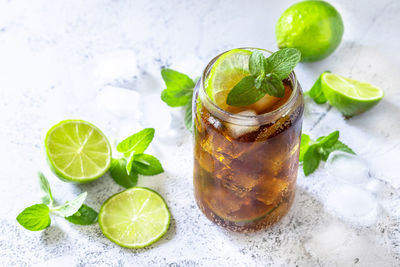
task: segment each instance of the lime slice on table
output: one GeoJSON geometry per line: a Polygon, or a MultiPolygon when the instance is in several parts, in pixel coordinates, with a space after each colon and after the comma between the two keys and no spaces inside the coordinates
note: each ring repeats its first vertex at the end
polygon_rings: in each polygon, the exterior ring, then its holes
{"type": "Polygon", "coordinates": [[[48,132],[45,139],[45,146],[49,164],[54,173],[61,179],[68,182],[83,183],[92,181],[100,177],[109,169],[111,161],[111,147],[105,135],[95,126],[83,120],[64,120],[52,127],[48,132]]]}
{"type": "Polygon", "coordinates": [[[374,106],[383,98],[384,94],[382,90],[368,83],[345,78],[341,76],[329,73],[322,74],[321,83],[323,92],[330,105],[335,107],[344,115],[350,117],[359,114],[368,110],[374,106]]]}
{"type": "Polygon", "coordinates": [[[142,248],[151,245],[162,237],[168,230],[170,223],[171,216],[167,206],[163,198],[157,193],[147,188],[138,187],[134,187],[119,193],[109,198],[102,206],[100,210],[98,219],[100,227],[104,235],[113,242],[123,247],[132,248],[142,248]]]}
{"type": "Polygon", "coordinates": [[[214,64],[212,68],[209,76],[207,80],[205,88],[208,95],[219,107],[225,110],[229,110],[230,106],[226,104],[226,100],[229,93],[232,88],[241,80],[246,76],[250,75],[248,67],[249,63],[249,58],[252,52],[247,50],[241,49],[234,49],[227,52],[220,56],[214,64]]]}

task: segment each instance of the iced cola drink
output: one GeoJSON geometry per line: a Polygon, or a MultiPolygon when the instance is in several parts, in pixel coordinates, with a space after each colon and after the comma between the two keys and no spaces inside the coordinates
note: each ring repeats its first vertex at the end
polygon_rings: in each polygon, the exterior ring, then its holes
{"type": "Polygon", "coordinates": [[[193,109],[194,123],[194,184],[195,196],[198,206],[208,219],[221,226],[234,231],[252,231],[268,227],[282,218],[288,211],[294,199],[299,159],[298,161],[304,103],[301,89],[293,72],[283,82],[285,89],[285,95],[281,98],[272,98],[267,96],[256,103],[245,107],[232,107],[219,104],[217,100],[212,98],[207,90],[210,73],[215,63],[222,54],[211,61],[204,71],[203,75],[196,86],[193,109]]]}

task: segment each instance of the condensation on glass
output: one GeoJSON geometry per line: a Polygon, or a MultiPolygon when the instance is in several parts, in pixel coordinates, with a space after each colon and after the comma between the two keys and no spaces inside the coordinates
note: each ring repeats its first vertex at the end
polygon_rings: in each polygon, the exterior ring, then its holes
{"type": "Polygon", "coordinates": [[[194,184],[195,198],[198,206],[208,219],[221,226],[234,231],[255,231],[269,226],[280,220],[288,211],[292,204],[295,194],[302,121],[304,105],[302,91],[293,72],[284,82],[286,92],[284,98],[270,111],[264,114],[247,116],[230,113],[221,109],[213,103],[204,90],[204,84],[214,63],[219,55],[210,62],[196,86],[194,97],[193,113],[194,121],[194,184]]]}

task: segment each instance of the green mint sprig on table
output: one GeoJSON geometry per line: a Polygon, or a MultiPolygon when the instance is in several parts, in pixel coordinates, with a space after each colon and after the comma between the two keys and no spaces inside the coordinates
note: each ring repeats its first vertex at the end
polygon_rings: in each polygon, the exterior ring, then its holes
{"type": "Polygon", "coordinates": [[[76,211],[73,215],[66,217],[65,218],[65,219],[72,223],[80,225],[89,225],[95,223],[97,220],[98,213],[92,208],[86,205],[87,204],[82,204],[82,205],[77,212],[76,211]]]}
{"type": "Polygon", "coordinates": [[[316,81],[310,90],[304,93],[304,95],[308,96],[312,99],[313,99],[315,103],[319,104],[323,104],[327,102],[327,100],[324,94],[322,89],[321,78],[324,73],[328,73],[331,71],[326,71],[322,73],[316,81]]]}
{"type": "Polygon", "coordinates": [[[303,173],[307,176],[315,171],[319,166],[321,160],[326,161],[328,158],[330,153],[334,151],[341,151],[346,152],[351,154],[355,154],[353,150],[339,140],[339,131],[334,131],[327,136],[323,136],[319,137],[316,141],[311,140],[310,136],[306,134],[302,134],[301,138],[301,142],[299,160],[301,162],[303,162],[303,173]]]}
{"type": "Polygon", "coordinates": [[[138,181],[138,174],[135,172],[130,172],[130,174],[128,174],[127,167],[127,160],[124,158],[121,158],[117,159],[112,159],[110,170],[110,174],[114,181],[118,184],[126,188],[128,188],[136,186],[138,181]]]}
{"type": "Polygon", "coordinates": [[[111,177],[113,178],[116,183],[126,188],[128,188],[136,186],[138,179],[138,174],[149,176],[158,174],[164,171],[160,161],[155,157],[148,154],[144,154],[145,150],[147,149],[154,137],[155,130],[152,128],[146,128],[139,132],[132,135],[120,142],[117,146],[117,151],[123,154],[123,157],[116,159],[112,159],[110,170],[111,177]]]}
{"type": "Polygon", "coordinates": [[[97,212],[83,203],[87,195],[86,191],[71,201],[67,201],[62,205],[58,206],[54,206],[54,201],[48,180],[41,172],[38,172],[40,188],[42,194],[41,199],[42,203],[33,205],[23,210],[16,218],[20,225],[21,225],[28,230],[33,231],[40,231],[50,226],[51,222],[50,214],[59,215],[74,224],[86,225],[93,224],[97,218],[97,212]]]}
{"type": "Polygon", "coordinates": [[[233,106],[246,106],[255,103],[267,94],[276,97],[284,97],[285,89],[282,80],[288,77],[300,60],[301,59],[301,55],[300,51],[294,48],[284,48],[272,54],[267,58],[259,51],[253,51],[249,59],[249,67],[250,75],[245,77],[235,85],[229,93],[227,99],[227,104],[233,106]]]}
{"type": "Polygon", "coordinates": [[[161,72],[162,77],[167,87],[167,88],[162,91],[161,98],[168,106],[173,107],[184,107],[185,111],[185,124],[188,130],[192,131],[192,98],[195,85],[196,81],[191,79],[188,75],[184,74],[168,68],[163,68],[161,72]]]}

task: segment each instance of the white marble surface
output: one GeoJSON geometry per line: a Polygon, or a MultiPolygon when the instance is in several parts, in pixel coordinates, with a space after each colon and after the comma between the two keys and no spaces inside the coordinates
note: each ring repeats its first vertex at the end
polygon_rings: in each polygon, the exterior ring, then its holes
{"type": "MultiPolygon", "coordinates": [[[[296,71],[303,88],[308,89],[321,72],[327,70],[353,78],[368,81],[382,88],[386,94],[384,100],[371,111],[346,121],[336,110],[307,101],[303,130],[315,137],[339,129],[343,140],[371,165],[371,183],[367,186],[379,203],[368,220],[351,221],[335,213],[331,203],[342,184],[328,175],[323,168],[306,178],[299,172],[298,190],[293,208],[285,218],[273,228],[252,234],[241,234],[228,232],[210,223],[196,207],[193,196],[191,135],[183,128],[181,111],[166,108],[158,96],[163,87],[159,73],[160,67],[171,66],[195,76],[214,55],[229,48],[247,46],[275,49],[274,26],[279,16],[293,1],[61,1],[10,1],[0,0],[0,145],[2,149],[0,177],[0,266],[230,266],[234,264],[238,266],[398,266],[400,262],[400,192],[399,158],[400,148],[400,15],[400,2],[395,0],[369,1],[332,1],[343,16],[345,27],[344,39],[335,53],[324,61],[299,65],[296,71]],[[157,127],[155,141],[150,150],[160,158],[167,172],[157,176],[140,178],[140,185],[151,187],[161,193],[169,204],[173,217],[172,226],[164,239],[149,248],[138,250],[123,249],[107,240],[97,226],[74,226],[60,218],[53,218],[51,227],[41,232],[29,232],[17,224],[15,217],[24,207],[38,202],[37,170],[42,170],[48,175],[56,200],[63,201],[83,191],[89,192],[87,203],[98,210],[103,201],[122,189],[107,176],[90,184],[76,186],[59,181],[47,168],[42,147],[44,133],[53,124],[66,118],[78,118],[91,121],[103,130],[111,140],[121,138],[145,126],[157,127]]],[[[361,206],[369,203],[359,199],[361,206]]]]}

